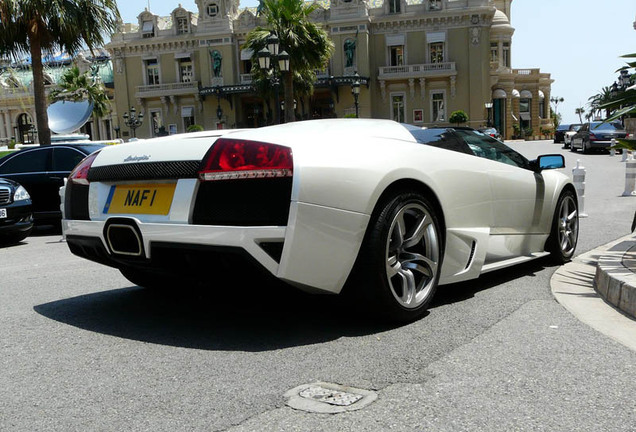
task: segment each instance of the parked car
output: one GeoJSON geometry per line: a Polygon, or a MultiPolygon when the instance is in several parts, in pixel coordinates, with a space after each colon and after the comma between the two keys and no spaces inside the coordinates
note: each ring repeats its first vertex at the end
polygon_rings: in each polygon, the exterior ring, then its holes
{"type": "Polygon", "coordinates": [[[569,130],[570,125],[568,124],[562,124],[558,125],[555,131],[554,138],[554,143],[563,143],[564,141],[564,136],[565,132],[569,130]]]}
{"type": "Polygon", "coordinates": [[[564,134],[564,148],[569,148],[571,143],[571,139],[582,126],[582,124],[571,124],[568,129],[564,134]]]}
{"type": "Polygon", "coordinates": [[[501,135],[497,130],[497,129],[493,127],[490,127],[486,128],[482,128],[478,129],[479,131],[496,139],[501,140],[501,135]]]}
{"type": "Polygon", "coordinates": [[[241,278],[251,263],[292,286],[311,292],[337,294],[346,288],[363,309],[402,322],[423,316],[437,286],[476,278],[487,272],[548,255],[563,263],[573,257],[578,235],[577,196],[569,176],[557,169],[565,167],[563,155],[544,155],[530,161],[501,142],[470,128],[422,128],[379,119],[333,119],[303,121],[241,131],[221,130],[170,136],[105,148],[84,160],[70,175],[65,191],[65,218],[62,223],[69,249],[76,255],[116,268],[134,284],[151,289],[215,283],[223,290],[223,274],[241,278]]]}
{"type": "Polygon", "coordinates": [[[0,178],[0,245],[17,243],[29,236],[33,228],[32,205],[30,196],[24,187],[17,183],[8,179],[0,178]]]}
{"type": "Polygon", "coordinates": [[[571,152],[575,152],[580,148],[585,154],[592,150],[607,150],[611,145],[611,139],[625,138],[627,134],[622,125],[618,122],[605,123],[603,122],[589,122],[583,124],[581,128],[572,136],[570,147],[571,152]]]}
{"type": "Polygon", "coordinates": [[[33,216],[36,223],[58,223],[61,219],[61,209],[59,193],[60,187],[64,185],[64,180],[75,166],[89,154],[104,147],[102,144],[84,144],[78,145],[56,144],[55,145],[26,148],[0,158],[0,177],[11,179],[19,183],[28,191],[32,201],[33,216]]]}

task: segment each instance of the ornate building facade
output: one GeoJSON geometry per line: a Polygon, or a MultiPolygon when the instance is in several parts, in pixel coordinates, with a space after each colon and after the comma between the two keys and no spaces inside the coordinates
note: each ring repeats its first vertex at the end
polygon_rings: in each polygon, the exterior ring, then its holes
{"type": "MultiPolygon", "coordinates": [[[[392,119],[421,126],[447,125],[450,112],[463,109],[469,116],[469,126],[476,127],[492,124],[507,138],[512,138],[519,129],[533,130],[535,135],[551,126],[549,105],[551,77],[537,69],[516,70],[511,67],[513,28],[510,23],[510,0],[322,0],[311,17],[327,31],[335,46],[333,57],[318,74],[311,97],[299,98],[294,105],[296,117],[301,119],[353,116],[358,108],[360,117],[392,119]],[[363,84],[356,100],[351,92],[356,72],[363,84]]],[[[145,115],[135,135],[140,138],[186,131],[191,125],[200,125],[206,129],[262,126],[273,122],[276,102],[258,94],[251,84],[252,52],[243,48],[247,35],[256,25],[264,23],[255,8],[240,9],[239,0],[196,0],[198,11],[188,11],[178,5],[168,17],[160,17],[146,10],[140,13],[137,23],[122,24],[106,48],[111,54],[114,97],[113,117],[98,128],[105,134],[120,130],[123,139],[134,136],[121,117],[133,107],[145,115]]],[[[4,86],[0,107],[0,135],[14,134],[22,114],[29,113],[28,93],[12,99],[5,97],[17,92],[4,86]]]]}
{"type": "MultiPolygon", "coordinates": [[[[38,142],[34,101],[34,95],[32,82],[33,78],[30,65],[26,63],[14,64],[5,63],[0,65],[0,147],[13,142],[19,144],[30,144],[38,142]]],[[[113,73],[112,66],[108,53],[97,50],[92,54],[88,52],[82,52],[74,59],[65,54],[45,57],[44,68],[45,90],[47,97],[50,91],[56,87],[62,76],[68,69],[74,65],[78,67],[82,73],[92,69],[98,78],[104,84],[107,96],[112,102],[113,96],[113,73]]],[[[118,130],[116,119],[117,115],[112,105],[113,110],[109,116],[104,118],[93,117],[81,128],[80,132],[85,133],[95,140],[110,140],[116,137],[118,130]]]]}

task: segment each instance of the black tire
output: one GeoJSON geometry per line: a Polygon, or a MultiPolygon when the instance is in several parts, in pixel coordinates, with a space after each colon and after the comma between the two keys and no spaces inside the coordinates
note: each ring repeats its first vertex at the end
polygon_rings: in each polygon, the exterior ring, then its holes
{"type": "Polygon", "coordinates": [[[410,322],[423,316],[435,292],[439,279],[443,254],[443,243],[436,209],[427,198],[417,192],[408,191],[395,194],[381,203],[373,214],[352,274],[348,289],[353,292],[355,301],[364,300],[374,315],[395,322],[410,322]]]}
{"type": "Polygon", "coordinates": [[[582,152],[585,154],[589,154],[590,150],[586,144],[585,141],[582,141],[582,152]]]}
{"type": "Polygon", "coordinates": [[[574,146],[572,142],[570,145],[570,151],[576,153],[577,151],[577,150],[574,146]]]}
{"type": "Polygon", "coordinates": [[[553,218],[551,232],[546,244],[546,249],[551,255],[552,260],[557,263],[562,264],[570,261],[574,254],[578,239],[579,218],[578,211],[578,204],[576,196],[574,192],[570,190],[564,190],[559,198],[553,218]]]}

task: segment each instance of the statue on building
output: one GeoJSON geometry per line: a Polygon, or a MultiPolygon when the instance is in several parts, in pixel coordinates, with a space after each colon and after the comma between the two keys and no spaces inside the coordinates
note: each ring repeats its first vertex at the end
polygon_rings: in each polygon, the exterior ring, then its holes
{"type": "Polygon", "coordinates": [[[259,2],[256,11],[256,16],[260,16],[261,12],[262,13],[264,6],[264,0],[259,0],[259,2]]]}
{"type": "Polygon", "coordinates": [[[355,54],[358,34],[359,30],[357,28],[354,39],[347,39],[344,44],[343,49],[345,54],[346,62],[345,67],[353,67],[355,63],[355,54]]]}
{"type": "Polygon", "coordinates": [[[345,67],[352,67],[354,66],[354,62],[356,46],[356,40],[354,39],[347,39],[344,44],[344,50],[346,61],[345,67]]]}
{"type": "Polygon", "coordinates": [[[220,77],[221,75],[222,61],[222,57],[221,53],[217,50],[213,50],[210,54],[212,58],[213,68],[213,73],[214,77],[220,77]]]}

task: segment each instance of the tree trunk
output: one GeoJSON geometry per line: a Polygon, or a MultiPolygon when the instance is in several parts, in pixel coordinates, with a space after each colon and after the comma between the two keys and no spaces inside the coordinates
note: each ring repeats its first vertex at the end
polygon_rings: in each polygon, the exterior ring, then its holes
{"type": "Polygon", "coordinates": [[[285,123],[291,122],[295,121],[294,99],[293,84],[293,74],[291,70],[284,74],[284,102],[285,100],[284,108],[285,106],[284,115],[285,123]]]}
{"type": "Polygon", "coordinates": [[[29,36],[33,78],[34,102],[39,143],[42,145],[51,145],[51,133],[48,122],[47,106],[48,106],[45,90],[41,48],[37,34],[30,34],[29,36]]]}

